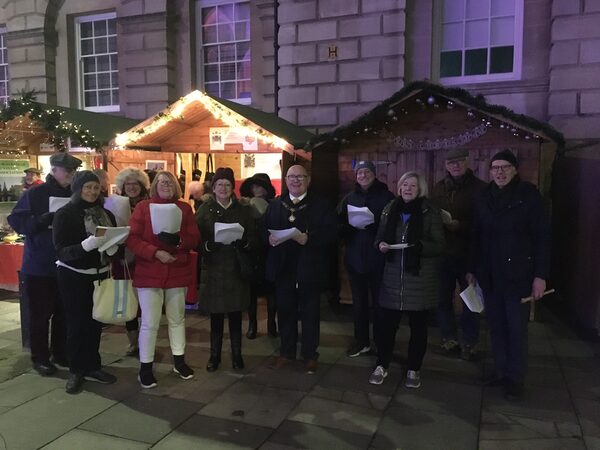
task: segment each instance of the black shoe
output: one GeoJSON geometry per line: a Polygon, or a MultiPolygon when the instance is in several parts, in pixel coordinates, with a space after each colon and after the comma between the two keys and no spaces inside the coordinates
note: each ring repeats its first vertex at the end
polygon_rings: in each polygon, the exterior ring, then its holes
{"type": "Polygon", "coordinates": [[[215,372],[218,368],[220,364],[220,359],[215,357],[211,356],[207,364],[206,369],[209,372],[215,372]]]}
{"type": "Polygon", "coordinates": [[[33,366],[34,370],[35,370],[42,376],[50,376],[56,373],[58,369],[55,365],[50,362],[44,362],[42,363],[34,363],[33,366]]]}
{"type": "Polygon", "coordinates": [[[147,389],[153,388],[157,386],[157,381],[153,374],[153,373],[150,369],[150,371],[145,370],[147,371],[140,371],[138,375],[138,380],[140,383],[142,388],[147,389]]]}
{"type": "Polygon", "coordinates": [[[84,380],[83,374],[75,373],[71,373],[65,387],[66,393],[71,394],[77,394],[81,391],[84,380]]]}
{"type": "Polygon", "coordinates": [[[240,370],[244,369],[244,362],[241,353],[232,353],[232,368],[235,370],[240,370]]]}
{"type": "Polygon", "coordinates": [[[51,358],[51,362],[55,364],[64,368],[68,368],[69,367],[69,363],[67,358],[65,357],[58,356],[54,356],[51,358]]]}
{"type": "Polygon", "coordinates": [[[247,338],[251,340],[256,339],[257,335],[257,325],[256,321],[250,321],[246,335],[247,338]]]}
{"type": "Polygon", "coordinates": [[[267,326],[268,336],[273,338],[277,338],[279,336],[278,335],[276,323],[273,319],[273,321],[268,321],[267,326]]]}
{"type": "Polygon", "coordinates": [[[97,382],[104,384],[112,384],[116,382],[117,378],[113,375],[101,369],[96,370],[85,373],[85,380],[97,382]]]}
{"type": "Polygon", "coordinates": [[[364,345],[358,342],[354,342],[348,349],[347,352],[347,356],[350,357],[356,357],[360,356],[364,354],[368,354],[371,350],[371,348],[369,344],[364,345]]]}
{"type": "Polygon", "coordinates": [[[187,380],[193,378],[194,374],[194,371],[184,362],[185,363],[180,363],[174,366],[173,371],[178,374],[179,374],[180,378],[187,380]]]}
{"type": "Polygon", "coordinates": [[[506,384],[505,399],[511,401],[517,401],[522,399],[524,395],[524,388],[523,383],[517,382],[510,380],[508,380],[506,384]]]}
{"type": "Polygon", "coordinates": [[[438,346],[433,348],[433,352],[440,355],[451,357],[455,357],[459,356],[461,352],[461,348],[458,342],[454,339],[442,339],[442,343],[438,346]]]}

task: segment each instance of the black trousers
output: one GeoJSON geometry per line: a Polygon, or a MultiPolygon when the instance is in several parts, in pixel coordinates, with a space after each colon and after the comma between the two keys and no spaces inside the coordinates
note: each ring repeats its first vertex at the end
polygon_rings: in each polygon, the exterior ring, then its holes
{"type": "Polygon", "coordinates": [[[298,319],[299,313],[302,327],[301,356],[305,360],[318,358],[317,348],[319,344],[320,326],[320,290],[314,285],[295,284],[290,282],[277,282],[276,289],[277,317],[281,342],[280,355],[291,359],[296,359],[296,349],[298,338],[298,319]]]}
{"type": "Polygon", "coordinates": [[[101,324],[92,318],[94,280],[98,278],[97,275],[87,275],[78,273],[63,267],[58,267],[58,282],[62,298],[64,302],[64,308],[67,326],[67,352],[71,373],[77,373],[84,374],[90,371],[101,369],[101,361],[99,350],[101,331],[101,324]]]}
{"type": "Polygon", "coordinates": [[[406,311],[394,310],[380,307],[378,310],[377,321],[377,327],[378,331],[376,336],[377,342],[378,356],[377,365],[380,365],[387,369],[391,363],[395,342],[396,335],[401,318],[405,314],[409,316],[410,337],[408,347],[407,370],[412,370],[416,371],[420,370],[427,346],[428,332],[427,328],[428,310],[420,311],[406,311]]]}
{"type": "Polygon", "coordinates": [[[30,334],[31,358],[34,363],[48,363],[51,354],[57,359],[62,360],[66,359],[66,328],[64,311],[56,277],[25,275],[24,281],[29,301],[30,323],[30,334]],[[50,346],[48,339],[50,330],[50,346]]]}
{"type": "MultiPolygon", "coordinates": [[[[371,302],[374,312],[373,317],[375,317],[378,301],[381,282],[382,272],[365,274],[357,272],[350,267],[347,267],[352,294],[353,307],[354,335],[356,341],[363,346],[368,346],[370,343],[370,332],[369,328],[371,313],[369,298],[369,294],[371,294],[371,302]]],[[[373,323],[373,336],[376,332],[375,320],[373,323]]]]}

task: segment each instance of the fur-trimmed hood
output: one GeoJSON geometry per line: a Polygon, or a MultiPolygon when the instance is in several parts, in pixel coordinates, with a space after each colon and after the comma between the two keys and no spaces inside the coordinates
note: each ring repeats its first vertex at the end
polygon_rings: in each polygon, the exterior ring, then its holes
{"type": "Polygon", "coordinates": [[[115,183],[122,194],[124,191],[124,185],[127,179],[132,179],[137,181],[148,191],[150,187],[150,181],[148,176],[143,170],[131,167],[129,167],[122,170],[117,174],[115,179],[115,183]]]}

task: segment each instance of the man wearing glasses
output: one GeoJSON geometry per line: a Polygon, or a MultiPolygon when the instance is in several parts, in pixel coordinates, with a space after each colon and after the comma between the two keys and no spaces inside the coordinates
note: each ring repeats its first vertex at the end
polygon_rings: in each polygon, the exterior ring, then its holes
{"type": "Polygon", "coordinates": [[[521,303],[522,298],[530,296],[537,301],[543,296],[549,271],[550,234],[548,221],[541,195],[534,185],[520,180],[518,173],[518,162],[512,151],[504,150],[493,156],[490,165],[491,181],[477,204],[474,225],[474,237],[467,278],[470,284],[478,283],[482,289],[487,318],[490,330],[492,351],[495,367],[495,374],[487,381],[487,385],[504,386],[506,399],[517,400],[523,396],[523,385],[527,364],[527,324],[529,316],[530,303],[521,303]]]}
{"type": "Polygon", "coordinates": [[[297,321],[299,312],[302,326],[301,353],[307,373],[315,373],[317,366],[320,325],[320,295],[324,276],[327,272],[324,262],[328,260],[326,252],[336,240],[336,218],[333,208],[323,199],[307,191],[310,181],[306,168],[295,164],[288,169],[285,179],[287,191],[270,203],[264,217],[264,234],[269,246],[266,265],[266,276],[268,280],[275,283],[279,328],[281,342],[280,355],[271,367],[278,370],[296,359],[296,348],[298,337],[297,321]],[[295,227],[300,232],[289,240],[279,239],[267,230],[287,230],[295,227]]]}

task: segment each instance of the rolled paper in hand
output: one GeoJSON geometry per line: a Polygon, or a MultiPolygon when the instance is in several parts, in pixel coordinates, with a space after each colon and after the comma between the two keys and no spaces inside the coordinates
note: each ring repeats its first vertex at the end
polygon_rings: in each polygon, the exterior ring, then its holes
{"type": "MultiPolygon", "coordinates": [[[[533,296],[529,296],[521,299],[521,303],[525,303],[534,301],[534,297],[533,296]]],[[[555,292],[555,289],[551,289],[544,292],[542,297],[546,295],[551,294],[555,292]]]]}

